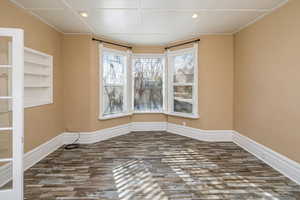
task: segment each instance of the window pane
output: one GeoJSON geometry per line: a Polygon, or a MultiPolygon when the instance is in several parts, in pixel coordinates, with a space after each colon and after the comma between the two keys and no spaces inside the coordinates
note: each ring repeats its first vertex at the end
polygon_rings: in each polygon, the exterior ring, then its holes
{"type": "Polygon", "coordinates": [[[10,65],[11,63],[11,41],[12,41],[11,37],[2,37],[1,35],[0,40],[0,65],[10,65]]]}
{"type": "Polygon", "coordinates": [[[182,55],[176,56],[174,58],[174,82],[177,83],[193,83],[194,81],[194,54],[192,53],[187,53],[182,55]]]}
{"type": "Polygon", "coordinates": [[[163,103],[163,62],[162,58],[139,58],[134,60],[133,70],[134,76],[134,107],[135,111],[162,111],[163,103]]]}
{"type": "Polygon", "coordinates": [[[0,131],[0,159],[3,159],[12,158],[12,131],[10,130],[6,130],[4,131],[0,131]]]}
{"type": "Polygon", "coordinates": [[[0,128],[8,128],[12,126],[12,101],[9,99],[0,99],[0,128]]]}
{"type": "Polygon", "coordinates": [[[125,70],[125,61],[126,57],[122,55],[120,55],[113,53],[104,52],[103,55],[103,77],[104,85],[122,85],[124,84],[125,70]]]}
{"type": "Polygon", "coordinates": [[[0,96],[11,96],[12,80],[12,69],[10,68],[0,68],[0,96]]]}
{"type": "Polygon", "coordinates": [[[13,165],[12,161],[8,161],[10,162],[0,162],[0,169],[5,169],[5,173],[3,174],[5,174],[4,178],[0,183],[0,193],[1,191],[2,190],[11,190],[12,188],[13,182],[12,180],[7,182],[7,180],[10,176],[11,178],[13,174],[13,165]]]}
{"type": "Polygon", "coordinates": [[[193,90],[192,86],[174,86],[174,112],[188,113],[192,113],[193,111],[193,90]]]}
{"type": "Polygon", "coordinates": [[[121,113],[123,112],[123,104],[124,90],[123,86],[105,86],[103,96],[104,94],[104,110],[103,114],[106,115],[121,113]]]}
{"type": "Polygon", "coordinates": [[[116,114],[124,112],[124,107],[123,109],[124,101],[124,93],[125,81],[126,73],[125,75],[126,60],[126,56],[117,54],[112,52],[103,52],[103,108],[103,116],[107,115],[116,114]]]}

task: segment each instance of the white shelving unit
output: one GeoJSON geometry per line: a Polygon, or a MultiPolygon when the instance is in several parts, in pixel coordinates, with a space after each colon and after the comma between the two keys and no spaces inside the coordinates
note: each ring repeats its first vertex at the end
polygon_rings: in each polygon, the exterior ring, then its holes
{"type": "Polygon", "coordinates": [[[53,103],[53,57],[50,55],[28,48],[24,48],[24,101],[25,107],[31,107],[44,105],[53,103]]]}

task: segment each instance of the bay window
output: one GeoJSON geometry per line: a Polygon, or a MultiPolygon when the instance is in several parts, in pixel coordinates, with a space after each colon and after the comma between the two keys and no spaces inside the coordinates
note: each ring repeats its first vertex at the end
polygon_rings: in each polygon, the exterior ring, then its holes
{"type": "Polygon", "coordinates": [[[196,44],[191,48],[175,51],[168,51],[165,55],[153,54],[149,55],[135,54],[131,57],[131,52],[119,51],[106,48],[100,45],[100,106],[100,119],[105,119],[129,115],[133,113],[162,113],[191,118],[198,118],[198,98],[197,94],[198,90],[198,59],[197,55],[198,45],[196,44]]]}

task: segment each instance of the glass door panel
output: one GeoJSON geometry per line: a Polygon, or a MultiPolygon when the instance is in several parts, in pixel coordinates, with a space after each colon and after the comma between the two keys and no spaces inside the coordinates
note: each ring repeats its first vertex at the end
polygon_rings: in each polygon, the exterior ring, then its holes
{"type": "MultiPolygon", "coordinates": [[[[5,171],[6,176],[1,177],[0,190],[1,191],[12,191],[13,187],[13,180],[9,177],[12,177],[13,171],[13,161],[7,161],[5,162],[0,162],[0,171],[5,171]]],[[[0,192],[0,196],[1,198],[1,194],[0,192]]]]}
{"type": "MultiPolygon", "coordinates": [[[[12,128],[12,101],[11,99],[0,99],[0,128],[12,128]]],[[[1,98],[1,95],[0,97],[1,98]]]]}
{"type": "Polygon", "coordinates": [[[0,70],[0,96],[11,96],[12,94],[12,68],[8,67],[1,67],[0,70]]]}
{"type": "Polygon", "coordinates": [[[12,37],[10,36],[0,36],[0,65],[11,65],[12,63],[12,44],[12,37]]]}
{"type": "Polygon", "coordinates": [[[0,177],[0,190],[7,190],[12,189],[12,180],[10,180],[12,176],[13,148],[13,141],[12,137],[13,133],[12,128],[13,124],[12,123],[12,98],[13,100],[11,88],[12,84],[12,63],[11,59],[12,51],[11,47],[12,41],[12,37],[1,36],[0,39],[0,174],[4,174],[3,177],[0,177]]]}
{"type": "Polygon", "coordinates": [[[12,158],[12,149],[13,151],[12,144],[12,130],[2,130],[4,131],[0,131],[0,159],[8,159],[12,158]]]}

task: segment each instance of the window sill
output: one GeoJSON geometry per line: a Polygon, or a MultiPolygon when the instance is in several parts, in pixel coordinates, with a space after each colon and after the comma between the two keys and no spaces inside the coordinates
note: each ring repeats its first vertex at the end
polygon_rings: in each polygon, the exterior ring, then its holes
{"type": "Polygon", "coordinates": [[[99,120],[106,120],[111,119],[124,117],[133,115],[131,114],[133,113],[119,113],[121,114],[116,114],[105,116],[99,116],[99,120]]]}
{"type": "Polygon", "coordinates": [[[154,111],[140,111],[142,112],[135,111],[137,112],[133,112],[133,114],[165,114],[165,112],[161,111],[156,111],[158,112],[154,111]]]}
{"type": "Polygon", "coordinates": [[[199,115],[197,114],[188,114],[180,113],[176,113],[172,112],[174,113],[166,113],[167,115],[172,116],[180,117],[194,119],[199,119],[199,115]]]}
{"type": "Polygon", "coordinates": [[[164,115],[179,117],[193,119],[199,119],[199,115],[197,114],[191,114],[175,113],[168,113],[160,111],[161,112],[139,112],[127,113],[115,114],[107,116],[101,116],[100,115],[99,120],[106,120],[118,118],[129,116],[141,114],[166,114],[164,115]]]}

